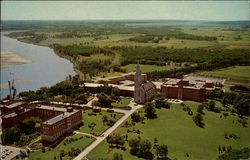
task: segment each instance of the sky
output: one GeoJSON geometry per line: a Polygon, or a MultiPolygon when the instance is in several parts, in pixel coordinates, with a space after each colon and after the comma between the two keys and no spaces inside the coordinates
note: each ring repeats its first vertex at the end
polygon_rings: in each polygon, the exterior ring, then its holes
{"type": "Polygon", "coordinates": [[[112,20],[141,19],[145,20],[149,19],[152,20],[156,19],[173,20],[207,20],[224,21],[245,20],[249,20],[249,5],[247,1],[176,1],[69,1],[5,1],[1,1],[1,20],[112,20]]]}

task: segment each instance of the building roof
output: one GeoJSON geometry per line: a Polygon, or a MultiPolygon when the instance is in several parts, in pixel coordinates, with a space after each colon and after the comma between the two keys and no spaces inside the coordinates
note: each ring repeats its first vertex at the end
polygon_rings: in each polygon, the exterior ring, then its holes
{"type": "Polygon", "coordinates": [[[48,125],[54,124],[68,117],[68,116],[62,113],[63,114],[61,114],[50,119],[42,123],[45,124],[50,124],[48,125]]]}
{"type": "MultiPolygon", "coordinates": [[[[121,90],[132,91],[134,91],[134,87],[132,86],[118,85],[113,84],[109,84],[109,86],[116,87],[117,87],[121,90]]],[[[104,86],[103,84],[93,83],[85,83],[83,84],[87,87],[93,88],[97,87],[104,86]]],[[[82,85],[81,87],[83,87],[82,85]]]]}
{"type": "MultiPolygon", "coordinates": [[[[18,115],[16,112],[12,112],[12,113],[7,114],[2,117],[6,118],[9,118],[14,117],[18,115]]],[[[27,112],[33,109],[29,109],[25,108],[23,112],[27,112]]]]}
{"type": "Polygon", "coordinates": [[[76,114],[74,113],[78,112],[78,110],[74,110],[71,112],[67,112],[67,108],[53,107],[42,105],[40,108],[48,110],[52,110],[61,111],[63,112],[59,115],[52,118],[48,120],[43,122],[43,124],[48,124],[50,125],[55,123],[59,121],[72,115],[72,114],[76,114]]]}
{"type": "Polygon", "coordinates": [[[163,82],[151,82],[157,87],[155,88],[161,89],[161,84],[162,86],[163,82]]]}
{"type": "Polygon", "coordinates": [[[24,102],[16,102],[18,103],[14,103],[5,107],[9,108],[13,108],[18,106],[24,104],[24,102]]]}
{"type": "Polygon", "coordinates": [[[153,83],[149,81],[149,82],[143,84],[142,87],[143,87],[145,91],[149,90],[153,88],[157,88],[156,87],[153,83]]]}
{"type": "Polygon", "coordinates": [[[126,80],[122,80],[124,81],[120,81],[121,85],[129,86],[130,85],[134,85],[134,81],[126,80]]]}

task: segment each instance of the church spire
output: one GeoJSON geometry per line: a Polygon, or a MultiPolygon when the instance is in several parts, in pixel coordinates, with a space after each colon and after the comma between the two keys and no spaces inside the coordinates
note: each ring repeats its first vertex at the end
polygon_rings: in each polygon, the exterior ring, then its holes
{"type": "Polygon", "coordinates": [[[141,70],[139,64],[139,60],[137,63],[135,75],[134,80],[135,84],[135,88],[140,87],[142,83],[141,80],[141,70]]]}

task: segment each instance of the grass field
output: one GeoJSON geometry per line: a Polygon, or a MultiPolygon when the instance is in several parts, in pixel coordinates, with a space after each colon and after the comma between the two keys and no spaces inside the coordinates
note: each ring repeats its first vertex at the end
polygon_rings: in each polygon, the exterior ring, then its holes
{"type": "Polygon", "coordinates": [[[96,113],[96,115],[89,115],[87,114],[92,113],[92,110],[85,110],[87,111],[83,111],[83,120],[84,124],[80,129],[81,132],[88,133],[93,133],[97,135],[98,135],[105,131],[105,130],[109,128],[109,126],[103,124],[102,118],[105,114],[109,119],[114,119],[116,121],[124,115],[120,113],[111,113],[110,113],[106,111],[101,111],[100,113],[96,113]],[[97,123],[92,132],[91,130],[88,126],[88,125],[92,123],[97,123]],[[111,117],[111,114],[113,115],[116,114],[116,116],[115,118],[111,117]]]}
{"type": "MultiPolygon", "coordinates": [[[[76,148],[80,148],[78,149],[82,150],[91,143],[91,142],[95,140],[91,138],[87,138],[86,136],[80,135],[75,135],[65,138],[60,144],[54,148],[51,148],[50,151],[47,147],[45,153],[41,152],[43,151],[39,151],[31,152],[29,155],[29,160],[53,160],[55,156],[58,160],[60,159],[59,154],[60,156],[60,151],[63,150],[67,152],[68,150],[69,152],[72,147],[76,149],[76,148]],[[66,145],[64,145],[64,143],[67,139],[74,138],[80,138],[78,137],[83,137],[83,138],[73,142],[66,145]]],[[[64,159],[62,160],[67,160],[72,158],[68,156],[66,156],[62,158],[64,159]]]]}
{"type": "MultiPolygon", "coordinates": [[[[240,119],[236,116],[230,115],[227,117],[219,118],[223,113],[217,113],[211,112],[204,110],[205,113],[203,122],[205,123],[205,127],[201,128],[197,127],[193,121],[191,116],[184,112],[179,104],[173,104],[170,109],[165,109],[157,110],[158,119],[152,120],[145,120],[145,124],[138,123],[133,127],[126,128],[120,126],[115,132],[119,133],[123,135],[127,134],[127,129],[138,129],[143,133],[139,135],[144,139],[149,139],[153,143],[154,138],[158,138],[158,144],[166,144],[169,148],[169,152],[168,156],[172,159],[177,158],[177,159],[194,160],[213,160],[217,158],[218,154],[218,145],[227,146],[231,145],[235,149],[244,147],[249,146],[250,137],[248,136],[249,131],[249,127],[245,128],[236,120],[240,119]],[[236,140],[232,139],[224,139],[224,132],[233,133],[241,138],[236,140]],[[189,157],[184,156],[188,152],[189,157]]],[[[119,149],[114,149],[109,150],[109,146],[105,140],[94,150],[87,156],[91,160],[97,160],[101,158],[103,160],[108,160],[112,159],[114,153],[122,153],[124,159],[135,160],[139,159],[129,153],[130,146],[129,148],[127,141],[125,144],[127,151],[123,151],[119,149]]],[[[187,101],[185,103],[191,108],[194,113],[196,113],[196,108],[199,103],[187,101]]],[[[129,139],[138,136],[138,134],[129,132],[128,135],[129,139]]],[[[222,105],[217,102],[217,105],[222,105]]],[[[153,149],[153,153],[155,153],[153,149]]]]}
{"type": "MultiPolygon", "coordinates": [[[[140,67],[143,73],[144,72],[150,72],[155,71],[168,70],[176,68],[179,68],[175,66],[165,66],[149,65],[142,65],[141,63],[140,67]]],[[[122,69],[126,69],[126,72],[131,72],[135,71],[136,65],[137,64],[131,64],[121,67],[122,69]]]]}
{"type": "Polygon", "coordinates": [[[121,107],[128,106],[130,102],[132,99],[130,98],[122,98],[120,102],[116,102],[111,104],[112,106],[117,107],[121,107]]]}
{"type": "MultiPolygon", "coordinates": [[[[240,31],[224,30],[227,28],[213,27],[201,27],[196,30],[192,30],[193,27],[185,27],[183,28],[182,28],[185,33],[196,35],[207,36],[213,36],[217,37],[218,40],[216,41],[218,42],[213,45],[223,45],[227,48],[250,48],[250,40],[249,31],[240,31]],[[241,39],[239,40],[234,39],[239,36],[241,36],[241,39]]],[[[199,42],[198,41],[194,44],[198,46],[199,42]]],[[[207,46],[209,44],[208,42],[207,46]]],[[[191,46],[192,48],[192,43],[191,46]]]]}
{"type": "Polygon", "coordinates": [[[214,71],[204,72],[199,73],[199,75],[204,76],[215,77],[228,79],[229,81],[229,83],[236,84],[238,84],[249,85],[250,73],[250,66],[233,66],[235,67],[231,67],[214,71]]]}

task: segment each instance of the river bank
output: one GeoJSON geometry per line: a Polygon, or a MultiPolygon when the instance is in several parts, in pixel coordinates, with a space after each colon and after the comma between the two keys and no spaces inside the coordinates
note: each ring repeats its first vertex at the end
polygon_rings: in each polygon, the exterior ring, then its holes
{"type": "MultiPolygon", "coordinates": [[[[15,79],[15,87],[17,90],[17,94],[24,91],[32,90],[36,90],[42,87],[49,87],[58,83],[66,79],[69,75],[73,76],[76,75],[73,65],[68,59],[63,58],[54,52],[53,48],[46,46],[47,47],[34,44],[21,42],[14,38],[12,38],[5,36],[11,32],[1,32],[1,52],[9,52],[16,53],[20,56],[33,62],[31,63],[24,63],[21,65],[15,65],[21,63],[19,61],[15,61],[14,65],[10,65],[9,67],[1,68],[1,88],[0,99],[5,98],[9,94],[7,84],[11,80],[15,79]]],[[[22,62],[28,62],[26,61],[20,61],[22,62]]],[[[15,60],[20,60],[19,58],[15,60]]]]}
{"type": "Polygon", "coordinates": [[[53,45],[54,44],[49,45],[45,45],[32,41],[33,40],[19,38],[10,34],[5,34],[4,36],[14,39],[21,42],[35,45],[39,46],[48,47],[52,49],[53,49],[54,53],[60,57],[68,60],[73,64],[73,70],[82,78],[84,77],[82,72],[81,71],[76,68],[78,68],[76,63],[72,58],[72,57],[65,55],[61,53],[57,50],[55,48],[53,45]]]}

